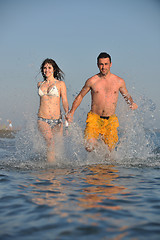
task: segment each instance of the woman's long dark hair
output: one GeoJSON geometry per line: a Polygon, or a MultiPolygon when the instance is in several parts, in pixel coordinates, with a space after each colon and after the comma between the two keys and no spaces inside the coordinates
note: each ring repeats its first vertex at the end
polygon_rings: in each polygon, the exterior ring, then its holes
{"type": "Polygon", "coordinates": [[[60,81],[64,79],[64,75],[63,71],[59,68],[55,61],[52,59],[46,58],[48,59],[45,59],[41,65],[40,69],[43,77],[45,80],[46,78],[43,72],[44,65],[47,64],[47,63],[52,65],[54,70],[54,76],[57,80],[61,80],[60,81]]]}

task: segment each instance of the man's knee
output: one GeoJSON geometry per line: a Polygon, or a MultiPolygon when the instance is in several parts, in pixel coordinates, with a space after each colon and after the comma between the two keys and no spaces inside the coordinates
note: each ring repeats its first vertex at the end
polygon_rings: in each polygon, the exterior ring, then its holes
{"type": "Polygon", "coordinates": [[[88,152],[92,152],[94,149],[94,147],[88,146],[85,147],[85,148],[88,152]]]}
{"type": "Polygon", "coordinates": [[[88,139],[85,144],[85,149],[89,152],[93,151],[94,150],[96,145],[97,145],[97,140],[94,138],[90,139],[88,139]]]}

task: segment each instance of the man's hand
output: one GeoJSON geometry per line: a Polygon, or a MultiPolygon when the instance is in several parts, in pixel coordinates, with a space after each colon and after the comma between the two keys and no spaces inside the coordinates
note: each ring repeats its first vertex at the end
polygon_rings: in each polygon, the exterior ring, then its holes
{"type": "Polygon", "coordinates": [[[130,106],[130,107],[132,110],[136,110],[138,107],[138,105],[137,104],[133,102],[130,106]]]}
{"type": "Polygon", "coordinates": [[[73,115],[70,111],[69,113],[67,113],[65,117],[68,122],[73,122],[73,115]]]}

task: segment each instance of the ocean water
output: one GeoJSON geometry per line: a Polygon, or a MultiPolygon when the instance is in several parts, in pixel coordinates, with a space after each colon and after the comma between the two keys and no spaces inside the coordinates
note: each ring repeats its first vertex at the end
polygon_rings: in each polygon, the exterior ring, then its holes
{"type": "Polygon", "coordinates": [[[127,112],[124,117],[119,112],[119,118],[121,127],[119,130],[119,142],[117,147],[110,157],[107,156],[108,151],[104,145],[100,144],[98,149],[91,153],[87,153],[84,148],[83,135],[83,127],[76,123],[69,126],[68,132],[65,132],[63,139],[56,139],[56,162],[53,164],[48,164],[46,160],[45,147],[44,141],[39,134],[36,127],[36,120],[29,121],[29,125],[18,133],[14,139],[0,138],[0,239],[4,240],[17,239],[15,240],[31,239],[36,240],[43,239],[48,240],[52,239],[63,240],[78,239],[83,240],[112,239],[116,240],[125,239],[156,239],[160,239],[160,132],[150,129],[145,129],[144,124],[145,114],[140,115],[131,112],[127,112]]]}

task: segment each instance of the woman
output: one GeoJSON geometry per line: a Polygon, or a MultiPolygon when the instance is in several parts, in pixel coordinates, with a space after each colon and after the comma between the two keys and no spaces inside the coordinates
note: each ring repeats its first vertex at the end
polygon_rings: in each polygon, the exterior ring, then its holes
{"type": "Polygon", "coordinates": [[[53,59],[45,59],[42,64],[40,70],[41,68],[41,72],[44,79],[43,81],[38,83],[38,91],[40,98],[40,104],[38,114],[38,128],[41,133],[46,141],[47,147],[47,156],[48,162],[53,162],[55,157],[54,154],[54,140],[53,138],[57,132],[62,134],[63,129],[62,114],[61,116],[60,101],[62,97],[62,102],[65,113],[68,113],[69,107],[67,97],[66,84],[62,81],[60,81],[64,78],[64,74],[53,59]]]}

